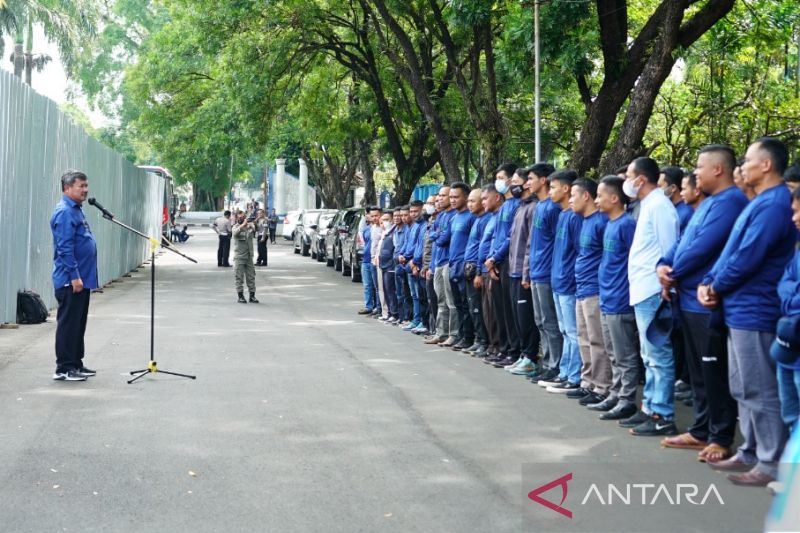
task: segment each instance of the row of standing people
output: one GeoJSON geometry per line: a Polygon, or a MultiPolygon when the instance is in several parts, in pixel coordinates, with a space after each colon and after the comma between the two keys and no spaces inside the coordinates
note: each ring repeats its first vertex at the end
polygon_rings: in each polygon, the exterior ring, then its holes
{"type": "Polygon", "coordinates": [[[699,151],[694,172],[685,176],[674,167],[660,168],[652,158],[641,157],[598,182],[542,162],[523,169],[507,163],[497,170],[495,183],[473,191],[463,182],[441,188],[437,196],[383,213],[379,208],[368,209],[363,266],[365,307],[359,312],[425,337],[424,341],[471,355],[597,412],[600,420],[616,422],[635,436],[662,436],[662,447],[698,450],[698,459],[723,472],[738,485],[763,486],[776,481],[779,459],[800,411],[800,330],[800,289],[794,222],[800,228],[800,192],[792,193],[798,180],[787,171],[788,151],[781,141],[764,137],[750,146],[740,162],[728,146],[710,145],[699,151]],[[693,394],[693,423],[681,433],[675,425],[676,364],[684,366],[693,394]],[[737,421],[745,442],[734,449],[737,421]]]}

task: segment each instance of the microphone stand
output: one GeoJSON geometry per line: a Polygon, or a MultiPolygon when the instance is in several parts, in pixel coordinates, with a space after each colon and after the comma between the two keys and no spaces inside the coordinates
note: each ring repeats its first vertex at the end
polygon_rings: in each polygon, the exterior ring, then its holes
{"type": "Polygon", "coordinates": [[[146,369],[130,371],[130,375],[137,376],[126,382],[131,384],[150,373],[162,373],[170,375],[192,379],[196,379],[196,376],[162,370],[158,368],[157,363],[154,358],[154,322],[155,300],[155,252],[160,244],[166,249],[194,263],[198,263],[198,261],[174,248],[167,241],[161,240],[151,237],[115,219],[114,215],[98,204],[91,199],[90,204],[101,210],[104,218],[133,233],[145,239],[150,243],[151,251],[151,278],[150,282],[151,294],[150,325],[150,357],[146,369]]]}

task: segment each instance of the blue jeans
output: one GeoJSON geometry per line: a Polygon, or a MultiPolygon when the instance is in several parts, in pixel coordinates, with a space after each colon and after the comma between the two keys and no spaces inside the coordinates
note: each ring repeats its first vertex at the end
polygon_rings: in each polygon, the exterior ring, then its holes
{"type": "Polygon", "coordinates": [[[374,265],[370,264],[370,268],[372,283],[374,288],[375,300],[375,305],[374,309],[377,309],[380,313],[382,310],[381,301],[379,292],[378,275],[378,268],[374,265]]]}
{"type": "Polygon", "coordinates": [[[660,294],[656,294],[633,306],[640,340],[640,347],[645,368],[645,382],[642,409],[645,414],[651,415],[655,413],[669,421],[674,419],[674,395],[675,367],[671,341],[667,341],[663,346],[655,346],[648,341],[646,334],[647,329],[654,318],[661,301],[660,294]]]}
{"type": "Polygon", "coordinates": [[[373,268],[372,264],[368,262],[362,262],[361,267],[361,274],[364,291],[364,301],[365,309],[371,311],[376,308],[376,285],[374,284],[372,272],[373,268]]]}
{"type": "Polygon", "coordinates": [[[582,361],[579,350],[576,311],[576,296],[553,293],[556,313],[560,332],[563,338],[562,352],[559,367],[559,377],[566,379],[571,383],[579,383],[582,365],[582,361]]]}
{"type": "Polygon", "coordinates": [[[417,278],[413,277],[409,271],[406,278],[410,291],[412,302],[412,307],[413,313],[412,322],[418,325],[422,323],[420,300],[419,287],[417,282],[417,278]]]}
{"type": "Polygon", "coordinates": [[[800,370],[794,370],[777,364],[777,375],[778,389],[781,406],[781,417],[791,432],[800,417],[800,370]]]}

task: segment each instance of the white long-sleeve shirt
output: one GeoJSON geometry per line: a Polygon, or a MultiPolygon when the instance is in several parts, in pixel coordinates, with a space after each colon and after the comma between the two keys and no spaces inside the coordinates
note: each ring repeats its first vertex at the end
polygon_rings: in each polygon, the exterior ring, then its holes
{"type": "Polygon", "coordinates": [[[666,197],[660,189],[656,188],[647,195],[640,203],[641,207],[629,256],[628,267],[628,276],[630,287],[630,304],[635,305],[660,292],[661,288],[656,272],[657,263],[673,245],[680,235],[680,226],[678,214],[670,199],[666,197]]]}

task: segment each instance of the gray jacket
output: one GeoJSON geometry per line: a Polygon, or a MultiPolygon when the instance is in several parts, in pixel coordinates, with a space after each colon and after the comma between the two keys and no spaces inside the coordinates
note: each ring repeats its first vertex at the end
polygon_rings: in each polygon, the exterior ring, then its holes
{"type": "Polygon", "coordinates": [[[521,200],[512,223],[509,247],[509,276],[516,278],[523,278],[525,259],[528,254],[530,239],[530,235],[535,208],[538,203],[538,198],[532,194],[529,198],[521,200]]]}

